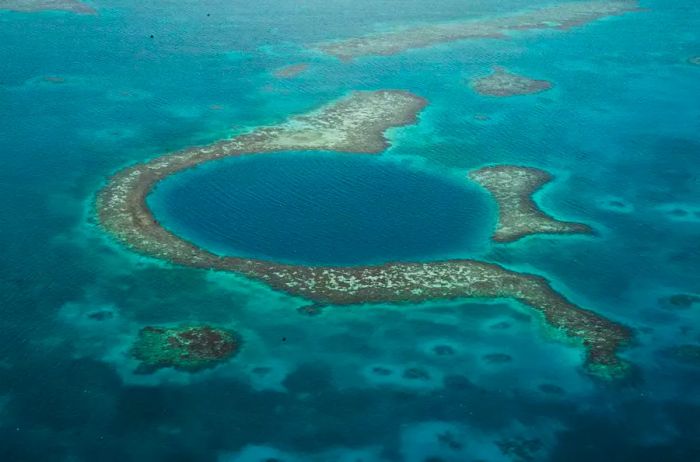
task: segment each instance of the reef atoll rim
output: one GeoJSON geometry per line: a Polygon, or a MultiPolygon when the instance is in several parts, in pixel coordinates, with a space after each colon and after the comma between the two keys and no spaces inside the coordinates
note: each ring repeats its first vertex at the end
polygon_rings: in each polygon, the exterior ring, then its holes
{"type": "Polygon", "coordinates": [[[369,266],[338,267],[334,266],[302,266],[245,258],[220,256],[209,252],[169,232],[156,221],[146,203],[146,197],[156,184],[165,177],[205,162],[232,156],[268,154],[284,151],[317,150],[377,154],[389,145],[383,134],[387,129],[415,122],[426,101],[419,97],[403,91],[357,92],[308,114],[293,117],[280,125],[259,128],[235,138],[162,156],[127,168],[115,174],[100,192],[96,202],[99,221],[106,230],[135,251],[173,263],[198,268],[235,272],[266,283],[275,289],[321,304],[346,305],[350,304],[418,302],[436,299],[469,298],[506,298],[516,300],[540,313],[547,323],[583,345],[587,351],[586,362],[588,369],[602,376],[616,376],[626,369],[626,363],[617,356],[618,350],[628,341],[630,334],[627,328],[573,304],[553,289],[545,278],[538,276],[514,272],[494,264],[472,260],[451,260],[431,262],[400,262],[369,266]]]}
{"type": "Polygon", "coordinates": [[[357,57],[373,55],[392,55],[411,49],[422,48],[441,43],[468,39],[491,38],[506,38],[510,33],[526,30],[564,30],[589,23],[595,20],[639,10],[639,3],[635,0],[594,0],[590,1],[567,2],[550,6],[524,10],[513,14],[460,21],[429,24],[383,33],[371,34],[359,37],[321,43],[316,45],[316,49],[343,60],[350,60],[357,57]]]}
{"type": "Polygon", "coordinates": [[[554,179],[547,171],[534,168],[510,165],[497,165],[482,168],[468,173],[471,179],[489,191],[497,203],[499,212],[497,227],[492,237],[494,241],[503,243],[512,242],[530,235],[541,234],[592,234],[594,229],[583,223],[560,221],[550,216],[541,210],[532,197],[535,192],[554,179]]]}
{"type": "Polygon", "coordinates": [[[131,356],[142,362],[136,371],[140,373],[151,373],[162,368],[169,368],[189,372],[194,372],[213,367],[220,363],[229,359],[239,351],[241,342],[237,334],[229,330],[203,325],[201,326],[162,327],[148,326],[141,329],[130,351],[131,356]]]}
{"type": "Polygon", "coordinates": [[[552,88],[552,84],[545,80],[538,80],[515,74],[500,66],[495,66],[491,75],[473,79],[469,85],[478,93],[485,96],[504,97],[524,95],[539,93],[548,90],[552,88]]]}
{"type": "Polygon", "coordinates": [[[0,10],[6,10],[31,13],[45,11],[63,11],[80,14],[95,14],[96,12],[93,8],[86,4],[76,0],[0,0],[0,10]]]}

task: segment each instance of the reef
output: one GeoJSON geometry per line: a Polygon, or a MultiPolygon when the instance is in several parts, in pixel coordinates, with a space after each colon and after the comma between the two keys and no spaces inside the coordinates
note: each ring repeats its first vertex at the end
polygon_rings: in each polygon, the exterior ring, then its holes
{"type": "Polygon", "coordinates": [[[307,63],[300,63],[286,66],[279,68],[273,71],[273,76],[279,79],[288,79],[296,77],[307,70],[310,64],[307,63]]]}
{"type": "Polygon", "coordinates": [[[503,353],[493,353],[487,354],[482,356],[482,358],[485,362],[493,364],[499,364],[508,363],[512,361],[512,357],[510,355],[503,353]]]}
{"type": "Polygon", "coordinates": [[[87,317],[92,320],[99,321],[103,321],[108,320],[114,318],[115,315],[113,311],[109,310],[100,310],[92,312],[91,312],[87,314],[87,317]]]}
{"type": "Polygon", "coordinates": [[[518,75],[507,71],[506,69],[500,66],[496,66],[493,73],[484,77],[473,79],[470,84],[473,89],[479,94],[487,96],[504,97],[533,94],[542,92],[552,88],[552,84],[545,80],[537,80],[518,75]]]}
{"type": "Polygon", "coordinates": [[[619,213],[630,213],[634,211],[634,205],[623,199],[619,197],[604,197],[597,201],[597,205],[602,209],[607,211],[619,213]]]}
{"type": "Polygon", "coordinates": [[[490,329],[495,330],[503,330],[510,329],[512,325],[511,324],[510,322],[506,321],[501,321],[490,326],[490,329]]]}
{"type": "Polygon", "coordinates": [[[684,309],[690,308],[696,304],[700,305],[700,295],[680,293],[678,294],[674,294],[660,301],[668,302],[669,305],[675,308],[684,309]]]}
{"type": "Polygon", "coordinates": [[[131,356],[142,362],[137,369],[137,373],[151,373],[162,368],[169,368],[189,372],[195,372],[212,367],[231,358],[239,351],[241,343],[238,335],[231,331],[207,326],[157,327],[148,326],[141,329],[130,352],[131,356]]]}
{"type": "Polygon", "coordinates": [[[537,438],[532,438],[517,437],[496,441],[495,443],[504,455],[511,457],[514,460],[525,462],[533,462],[539,459],[538,454],[543,447],[543,444],[541,440],[537,438]]]}
{"type": "Polygon", "coordinates": [[[486,167],[470,172],[468,177],[489,191],[497,203],[498,207],[498,223],[492,238],[495,242],[505,243],[515,241],[529,235],[540,234],[592,234],[594,230],[589,226],[581,223],[560,221],[543,212],[533,200],[532,195],[546,184],[552,181],[553,177],[549,173],[535,168],[509,165],[499,165],[486,167]]]}
{"type": "Polygon", "coordinates": [[[670,203],[657,207],[657,210],[663,213],[670,219],[676,221],[692,222],[696,223],[700,221],[700,207],[695,205],[678,203],[670,203]]]}
{"type": "Polygon", "coordinates": [[[391,370],[384,367],[378,366],[372,368],[372,372],[377,375],[382,376],[388,376],[392,374],[391,370]]]}
{"type": "Polygon", "coordinates": [[[696,56],[693,56],[687,59],[687,62],[690,64],[695,65],[699,65],[700,67],[700,55],[696,56]]]}
{"type": "Polygon", "coordinates": [[[583,345],[586,351],[586,367],[601,376],[616,376],[624,373],[628,366],[616,353],[630,338],[630,331],[623,326],[575,305],[554,290],[546,279],[540,276],[511,271],[492,263],[463,259],[428,262],[396,262],[367,266],[303,266],[246,258],[213,254],[173,234],[159,224],[146,204],[146,197],[157,183],[168,176],[206,162],[233,156],[270,154],[281,151],[317,150],[377,154],[389,146],[384,134],[387,129],[415,122],[426,101],[410,93],[399,91],[354,92],[345,98],[305,115],[296,116],[278,125],[259,128],[231,139],[166,155],[128,167],[116,173],[99,193],[96,202],[98,220],[105,230],[135,251],[176,264],[204,269],[234,272],[265,283],[277,290],[301,297],[320,305],[352,305],[374,303],[415,303],[437,299],[478,298],[513,299],[538,312],[547,324],[583,345]]]}
{"type": "Polygon", "coordinates": [[[374,34],[317,44],[314,48],[345,61],[364,56],[377,55],[392,55],[411,49],[423,48],[442,43],[471,39],[496,38],[506,38],[515,31],[529,31],[564,30],[592,22],[599,19],[639,10],[638,0],[593,0],[589,1],[567,2],[551,6],[524,10],[513,14],[452,22],[437,23],[405,28],[394,31],[374,34]]]}
{"type": "Polygon", "coordinates": [[[436,355],[441,356],[451,356],[455,354],[455,350],[452,346],[446,345],[435,345],[432,350],[436,355]]]}
{"type": "Polygon", "coordinates": [[[298,308],[297,310],[300,314],[308,316],[317,316],[323,313],[323,306],[318,304],[309,304],[298,308]]]}
{"type": "Polygon", "coordinates": [[[6,10],[31,13],[45,11],[63,11],[80,14],[95,14],[96,12],[93,8],[83,3],[76,0],[2,0],[0,3],[0,10],[6,10]]]}
{"type": "Polygon", "coordinates": [[[455,451],[463,449],[463,444],[459,442],[454,434],[448,430],[447,430],[442,433],[436,435],[438,442],[455,451]]]}
{"type": "Polygon", "coordinates": [[[413,367],[415,368],[410,368],[406,369],[403,373],[403,377],[407,379],[414,380],[429,380],[430,376],[428,372],[422,369],[413,367]]]}

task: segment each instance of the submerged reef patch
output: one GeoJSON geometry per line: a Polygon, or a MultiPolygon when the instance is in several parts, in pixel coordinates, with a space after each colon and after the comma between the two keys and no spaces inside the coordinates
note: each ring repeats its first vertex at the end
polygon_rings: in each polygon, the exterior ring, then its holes
{"type": "Polygon", "coordinates": [[[509,355],[504,353],[489,353],[491,354],[486,354],[482,356],[482,360],[488,363],[493,364],[502,364],[512,362],[513,358],[509,355]]]}
{"type": "Polygon", "coordinates": [[[543,186],[553,180],[552,176],[545,171],[529,167],[506,165],[496,165],[482,168],[468,173],[471,179],[489,191],[497,202],[499,214],[497,227],[492,237],[494,241],[502,243],[512,242],[527,236],[537,234],[592,234],[594,230],[589,226],[581,223],[560,221],[544,213],[534,201],[532,195],[543,186]]]}
{"type": "Polygon", "coordinates": [[[538,454],[540,452],[544,445],[540,439],[536,438],[514,437],[516,438],[508,438],[497,441],[495,443],[504,455],[511,457],[512,459],[524,462],[534,462],[542,456],[538,454]]]}
{"type": "MultiPolygon", "coordinates": [[[[364,266],[308,266],[284,264],[278,262],[213,254],[175,235],[160,225],[147,206],[146,197],[158,182],[170,175],[209,161],[232,156],[269,154],[284,151],[317,150],[377,154],[389,145],[383,133],[389,128],[413,123],[426,101],[412,94],[401,91],[358,92],[306,115],[297,116],[279,125],[259,128],[235,138],[162,156],[124,169],[116,173],[99,193],[96,202],[98,218],[104,229],[135,251],[176,264],[198,268],[234,272],[263,282],[277,290],[305,298],[320,305],[347,305],[371,303],[415,303],[437,299],[472,298],[502,298],[515,300],[539,313],[547,324],[585,347],[587,368],[598,375],[609,377],[624,374],[628,366],[616,353],[632,336],[628,329],[593,312],[576,306],[554,290],[546,279],[540,276],[510,271],[498,265],[480,261],[461,259],[427,262],[397,262],[364,266]]],[[[524,174],[526,188],[516,190],[517,203],[529,200],[528,188],[534,191],[530,177],[524,174]]],[[[521,229],[532,230],[529,220],[521,229]]]]}
{"type": "Polygon", "coordinates": [[[474,79],[470,82],[471,87],[478,93],[485,96],[504,97],[533,94],[542,92],[552,88],[552,84],[545,80],[539,80],[533,79],[512,73],[500,66],[495,66],[492,74],[487,76],[474,79]]]}
{"type": "Polygon", "coordinates": [[[95,14],[96,12],[92,7],[76,0],[0,0],[0,10],[6,10],[31,13],[45,11],[63,11],[80,14],[95,14]]]}
{"type": "Polygon", "coordinates": [[[606,211],[620,213],[630,213],[634,212],[635,208],[633,204],[624,199],[620,197],[614,196],[608,196],[602,197],[596,201],[596,205],[601,209],[606,211]]]}
{"type": "Polygon", "coordinates": [[[657,207],[656,209],[661,213],[665,215],[668,219],[679,222],[685,222],[696,223],[700,222],[700,205],[679,203],[669,203],[657,207]]]}
{"type": "Polygon", "coordinates": [[[321,43],[314,47],[320,51],[346,61],[359,57],[373,55],[392,55],[411,49],[428,47],[436,44],[469,39],[490,38],[506,38],[508,34],[516,31],[563,30],[586,24],[601,18],[619,15],[640,9],[637,0],[593,0],[568,2],[545,7],[529,9],[513,14],[460,21],[437,23],[405,28],[395,31],[372,34],[359,37],[321,43]]]}
{"type": "Polygon", "coordinates": [[[141,329],[130,352],[131,356],[142,362],[136,371],[140,373],[151,373],[162,368],[173,368],[180,371],[195,372],[212,367],[231,358],[239,351],[241,342],[237,334],[228,330],[205,326],[159,327],[148,326],[141,329]]]}
{"type": "Polygon", "coordinates": [[[296,77],[306,71],[309,67],[309,63],[299,63],[285,66],[274,70],[273,72],[273,76],[279,79],[290,79],[296,77]]]}
{"type": "Polygon", "coordinates": [[[683,293],[677,293],[679,294],[674,294],[660,300],[674,308],[683,309],[690,308],[695,305],[700,305],[700,295],[683,293]]]}

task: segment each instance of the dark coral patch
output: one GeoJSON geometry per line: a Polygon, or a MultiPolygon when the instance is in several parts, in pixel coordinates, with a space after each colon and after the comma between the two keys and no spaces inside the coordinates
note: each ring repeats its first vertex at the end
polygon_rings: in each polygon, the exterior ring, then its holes
{"type": "Polygon", "coordinates": [[[418,368],[409,368],[404,371],[403,376],[404,378],[412,380],[429,380],[430,376],[428,372],[422,369],[418,368]]]}
{"type": "Polygon", "coordinates": [[[442,433],[437,435],[437,439],[440,443],[453,450],[458,450],[462,449],[463,445],[459,442],[453,433],[449,431],[446,431],[442,433]]]}
{"type": "Polygon", "coordinates": [[[433,351],[436,355],[441,356],[450,356],[455,354],[455,350],[452,346],[448,345],[437,345],[433,347],[433,351]]]}
{"type": "Polygon", "coordinates": [[[97,321],[102,321],[112,319],[114,316],[114,312],[110,310],[98,310],[100,311],[96,311],[88,313],[87,316],[89,319],[97,321]]]}
{"type": "Polygon", "coordinates": [[[691,307],[696,304],[700,304],[700,295],[679,293],[660,299],[660,302],[669,306],[673,308],[682,309],[692,308],[691,307]]]}
{"type": "Polygon", "coordinates": [[[372,372],[377,375],[382,376],[387,376],[392,374],[392,370],[379,366],[377,366],[372,368],[372,372]]]}
{"type": "Polygon", "coordinates": [[[487,354],[481,357],[483,360],[489,363],[494,364],[498,364],[507,363],[512,361],[512,357],[510,355],[502,353],[495,353],[491,354],[487,354]]]}
{"type": "Polygon", "coordinates": [[[142,362],[136,372],[143,373],[151,373],[159,369],[170,367],[179,370],[190,372],[195,372],[212,367],[234,356],[240,350],[241,342],[237,334],[231,331],[207,326],[161,327],[146,326],[140,332],[129,354],[142,362]]]}
{"type": "Polygon", "coordinates": [[[545,80],[538,80],[519,75],[509,72],[503,67],[497,66],[492,74],[472,80],[471,85],[476,92],[482,95],[498,97],[503,97],[525,95],[543,92],[552,88],[552,84],[545,80]]]}
{"type": "Polygon", "coordinates": [[[490,326],[490,329],[497,330],[503,330],[508,329],[511,327],[511,323],[507,321],[503,321],[497,323],[490,326]]]}
{"type": "Polygon", "coordinates": [[[309,304],[298,308],[297,310],[300,314],[308,316],[317,316],[321,314],[323,310],[323,306],[319,304],[309,304]]]}
{"type": "Polygon", "coordinates": [[[525,462],[533,462],[537,460],[541,460],[537,453],[542,449],[543,445],[542,441],[537,438],[531,438],[517,437],[515,438],[508,438],[501,440],[495,442],[496,444],[504,455],[509,456],[514,460],[517,460],[525,462]]]}

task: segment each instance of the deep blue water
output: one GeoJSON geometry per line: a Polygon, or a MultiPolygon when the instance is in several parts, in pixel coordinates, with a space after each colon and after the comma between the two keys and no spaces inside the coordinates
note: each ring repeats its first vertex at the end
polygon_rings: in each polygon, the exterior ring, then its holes
{"type": "Polygon", "coordinates": [[[314,264],[352,264],[442,257],[455,250],[464,253],[486,246],[495,218],[486,193],[467,183],[467,178],[453,178],[369,156],[329,153],[289,153],[251,156],[215,162],[165,179],[148,200],[158,221],[178,235],[223,255],[247,256],[314,264]]]}
{"type": "MultiPolygon", "coordinates": [[[[322,462],[529,461],[502,443],[528,442],[535,462],[634,461],[694,462],[700,459],[700,366],[667,354],[675,346],[700,344],[700,304],[680,308],[669,303],[669,295],[699,293],[700,135],[700,67],[687,64],[688,57],[700,54],[700,4],[695,0],[642,0],[643,12],[612,18],[566,32],[524,33],[507,40],[478,40],[341,63],[304,49],[307,43],[401,26],[513,10],[546,1],[417,1],[321,0],[136,2],[97,0],[97,16],[0,13],[0,311],[0,461],[91,461],[322,462]],[[94,223],[92,200],[107,177],[124,166],[192,145],[201,145],[314,108],[356,89],[402,88],[425,97],[430,103],[416,125],[391,131],[392,148],[349,169],[427,178],[421,185],[449,189],[472,168],[491,163],[517,163],[549,169],[558,179],[536,198],[553,215],[589,223],[599,232],[596,237],[533,237],[511,245],[482,245],[474,219],[491,220],[492,210],[469,208],[464,221],[442,221],[449,231],[465,225],[465,240],[418,242],[421,258],[440,253],[484,259],[544,275],[572,301],[632,327],[636,338],[623,355],[635,365],[635,374],[621,383],[599,383],[583,372],[580,348],[560,342],[524,307],[511,302],[457,301],[395,306],[328,307],[319,317],[301,316],[296,310],[306,303],[235,276],[176,267],[138,256],[107,238],[94,223]],[[127,351],[140,327],[184,322],[212,323],[238,329],[246,342],[240,356],[216,369],[193,375],[164,370],[149,376],[137,375],[127,351]],[[493,64],[554,83],[554,90],[531,97],[504,99],[483,98],[470,91],[466,80],[488,73],[493,64]],[[310,70],[296,79],[277,81],[270,72],[281,65],[310,61],[310,70]],[[412,368],[423,372],[421,381],[403,377],[412,368]],[[89,316],[98,310],[114,314],[100,321],[89,316]],[[62,76],[63,84],[45,82],[44,76],[62,76]]],[[[455,196],[475,207],[477,198],[461,183],[444,210],[456,209],[455,196]]],[[[217,174],[219,166],[233,169],[240,159],[202,167],[191,175],[217,174]]],[[[301,181],[317,169],[307,168],[283,182],[301,181]]],[[[256,254],[254,239],[236,245],[256,254]]],[[[284,163],[283,155],[251,163],[284,163]]],[[[297,215],[305,195],[286,212],[297,215]]]]}

